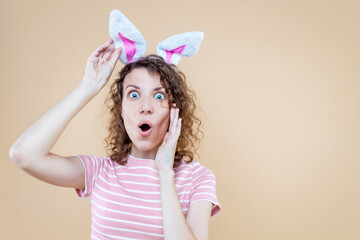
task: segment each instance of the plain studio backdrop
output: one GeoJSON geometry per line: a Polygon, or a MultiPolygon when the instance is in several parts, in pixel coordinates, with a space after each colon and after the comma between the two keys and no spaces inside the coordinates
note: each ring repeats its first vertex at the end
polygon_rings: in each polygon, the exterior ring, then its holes
{"type": "MultiPolygon", "coordinates": [[[[119,9],[135,24],[148,42],[147,54],[156,53],[157,43],[174,34],[197,30],[205,32],[204,42],[196,56],[182,59],[178,66],[186,74],[188,85],[197,92],[197,101],[205,135],[200,147],[198,160],[215,173],[217,180],[217,195],[223,210],[211,220],[211,239],[282,240],[325,239],[360,239],[360,35],[360,1],[279,1],[146,1],[82,0],[76,1],[22,0],[18,1],[0,0],[0,47],[1,165],[0,230],[2,239],[52,239],[90,239],[91,215],[90,202],[86,199],[78,199],[74,189],[54,186],[40,181],[20,170],[9,160],[9,150],[13,142],[38,118],[74,89],[82,80],[88,56],[109,38],[108,27],[110,10],[119,9]]],[[[51,152],[64,156],[83,154],[105,156],[105,142],[108,114],[104,101],[108,95],[110,85],[123,65],[119,61],[108,85],[75,116],[56,143],[51,152]]]]}

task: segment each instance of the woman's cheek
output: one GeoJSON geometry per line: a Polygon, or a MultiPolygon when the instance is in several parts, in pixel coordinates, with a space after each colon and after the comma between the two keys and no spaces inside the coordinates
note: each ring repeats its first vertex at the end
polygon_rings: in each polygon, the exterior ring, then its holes
{"type": "Polygon", "coordinates": [[[131,123],[131,119],[128,112],[126,111],[122,113],[122,116],[124,124],[125,129],[128,135],[131,135],[130,129],[131,129],[130,127],[131,123]]]}
{"type": "Polygon", "coordinates": [[[162,118],[161,125],[161,127],[162,131],[166,133],[168,129],[170,121],[170,115],[169,113],[171,112],[167,111],[162,118]]]}

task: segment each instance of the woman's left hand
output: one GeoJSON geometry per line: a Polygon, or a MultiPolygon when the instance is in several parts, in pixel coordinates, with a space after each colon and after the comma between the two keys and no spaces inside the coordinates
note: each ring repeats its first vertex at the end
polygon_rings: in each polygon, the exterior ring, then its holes
{"type": "Polygon", "coordinates": [[[179,137],[181,130],[181,123],[182,119],[179,116],[179,109],[177,108],[171,107],[170,114],[170,123],[168,132],[165,135],[162,144],[159,148],[157,152],[155,160],[155,164],[160,174],[169,172],[173,170],[173,166],[176,149],[177,141],[179,137]]]}

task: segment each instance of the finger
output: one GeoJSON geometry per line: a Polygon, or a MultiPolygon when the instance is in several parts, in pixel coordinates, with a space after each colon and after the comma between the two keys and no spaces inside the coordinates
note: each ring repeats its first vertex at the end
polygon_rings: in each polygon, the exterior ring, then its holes
{"type": "Polygon", "coordinates": [[[173,103],[171,107],[172,113],[173,114],[172,117],[171,125],[170,126],[172,127],[174,123],[174,120],[176,108],[176,103],[173,103]]]}
{"type": "Polygon", "coordinates": [[[178,124],[178,120],[179,110],[177,107],[174,112],[174,117],[172,127],[172,134],[175,134],[176,133],[176,129],[178,124]]]}
{"type": "Polygon", "coordinates": [[[167,142],[165,141],[167,140],[164,140],[161,145],[160,147],[161,147],[165,146],[167,142]]]}
{"type": "Polygon", "coordinates": [[[115,45],[113,41],[112,40],[109,46],[108,44],[108,48],[100,54],[102,54],[104,56],[102,57],[106,59],[105,60],[109,59],[109,58],[114,50],[115,50],[115,45]]]}
{"type": "Polygon", "coordinates": [[[173,126],[174,122],[175,108],[171,107],[170,110],[170,121],[169,128],[169,132],[172,133],[173,126]]]}
{"type": "Polygon", "coordinates": [[[104,53],[108,47],[109,46],[103,46],[105,47],[100,47],[94,51],[92,55],[91,56],[95,58],[102,58],[104,53]]]}
{"type": "Polygon", "coordinates": [[[113,68],[115,65],[120,56],[122,49],[122,47],[118,47],[113,53],[109,62],[110,62],[110,66],[113,68]]]}
{"type": "Polygon", "coordinates": [[[109,47],[105,52],[103,56],[103,58],[102,56],[104,62],[107,61],[108,61],[108,60],[113,53],[115,49],[115,45],[112,43],[109,47]]]}
{"type": "Polygon", "coordinates": [[[100,58],[99,65],[100,65],[108,61],[109,57],[110,56],[111,56],[114,50],[114,47],[112,43],[107,50],[103,52],[99,55],[99,60],[100,58]]]}
{"type": "Polygon", "coordinates": [[[164,141],[166,142],[168,140],[169,136],[169,132],[167,132],[164,137],[163,140],[164,141]]]}
{"type": "Polygon", "coordinates": [[[170,107],[170,115],[169,113],[170,120],[168,130],[169,132],[171,130],[173,115],[172,117],[173,113],[173,109],[174,108],[170,107]]]}
{"type": "Polygon", "coordinates": [[[177,142],[181,132],[181,128],[182,124],[181,125],[182,119],[180,118],[175,122],[177,122],[176,127],[176,128],[171,136],[171,140],[170,141],[174,144],[176,145],[177,142]]]}
{"type": "Polygon", "coordinates": [[[99,60],[99,64],[102,64],[103,61],[102,61],[104,53],[104,51],[103,51],[99,54],[98,58],[99,60]]]}
{"type": "Polygon", "coordinates": [[[91,55],[92,56],[97,57],[108,48],[113,41],[111,37],[106,43],[98,47],[91,55]]]}
{"type": "Polygon", "coordinates": [[[178,137],[179,138],[181,132],[182,122],[182,118],[179,118],[178,121],[178,123],[175,136],[177,141],[178,137]]]}
{"type": "Polygon", "coordinates": [[[111,39],[110,38],[107,42],[96,49],[95,50],[90,56],[89,58],[91,58],[93,62],[94,61],[98,62],[99,59],[98,58],[103,56],[104,50],[108,48],[109,44],[111,44],[113,40],[111,39]]]}

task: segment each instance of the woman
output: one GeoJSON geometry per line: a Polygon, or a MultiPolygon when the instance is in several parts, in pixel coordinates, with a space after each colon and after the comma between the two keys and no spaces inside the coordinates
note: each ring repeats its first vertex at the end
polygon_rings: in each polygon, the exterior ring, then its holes
{"type": "Polygon", "coordinates": [[[74,188],[79,197],[86,197],[91,200],[92,212],[92,239],[209,239],[209,217],[215,215],[220,209],[215,190],[215,177],[212,172],[193,159],[192,147],[197,138],[193,129],[193,122],[200,122],[194,115],[194,102],[181,74],[177,69],[154,54],[124,66],[119,77],[112,86],[111,99],[114,103],[111,109],[112,117],[108,142],[111,147],[110,156],[100,157],[89,155],[80,155],[64,157],[51,153],[50,150],[68,123],[107,83],[120,55],[121,48],[115,49],[113,40],[109,39],[106,43],[96,49],[88,59],[84,78],[78,87],[46,113],[19,137],[10,149],[10,158],[19,167],[31,175],[41,180],[55,185],[74,188]]]}

